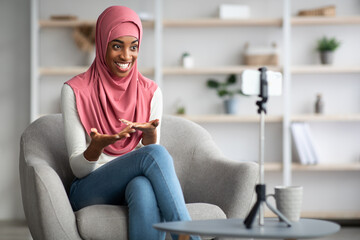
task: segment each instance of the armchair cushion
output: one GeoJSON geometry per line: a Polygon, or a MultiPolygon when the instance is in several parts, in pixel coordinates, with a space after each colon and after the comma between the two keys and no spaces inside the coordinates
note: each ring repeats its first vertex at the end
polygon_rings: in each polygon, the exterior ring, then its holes
{"type": "MultiPolygon", "coordinates": [[[[127,227],[128,222],[127,217],[128,216],[127,207],[123,206],[107,205],[94,205],[83,208],[75,213],[78,229],[80,234],[83,239],[102,240],[127,239],[128,234],[127,227]]],[[[226,217],[223,211],[217,206],[211,204],[201,203],[195,203],[186,205],[193,220],[218,219],[225,219],[226,217]]]]}

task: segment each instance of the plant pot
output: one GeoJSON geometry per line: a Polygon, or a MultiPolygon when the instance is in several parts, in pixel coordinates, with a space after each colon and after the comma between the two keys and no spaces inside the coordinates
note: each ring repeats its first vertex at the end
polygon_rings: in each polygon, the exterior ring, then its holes
{"type": "Polygon", "coordinates": [[[333,62],[333,58],[334,52],[332,51],[321,51],[320,54],[320,59],[322,64],[332,64],[333,62]]]}
{"type": "Polygon", "coordinates": [[[224,101],[225,113],[228,114],[236,114],[237,112],[237,99],[235,98],[231,98],[229,99],[225,99],[224,101]]]}

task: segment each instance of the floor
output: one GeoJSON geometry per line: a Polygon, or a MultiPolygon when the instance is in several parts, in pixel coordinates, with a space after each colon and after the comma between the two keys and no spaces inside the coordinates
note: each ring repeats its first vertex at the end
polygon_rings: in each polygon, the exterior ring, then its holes
{"type": "Polygon", "coordinates": [[[0,240],[32,240],[31,234],[30,233],[25,222],[1,221],[0,222],[0,240]]]}
{"type": "MultiPolygon", "coordinates": [[[[32,240],[30,233],[27,227],[25,222],[10,222],[0,221],[0,240],[32,240]]],[[[348,224],[344,224],[339,232],[333,235],[323,238],[318,238],[318,240],[360,240],[360,226],[356,225],[348,224]]]]}

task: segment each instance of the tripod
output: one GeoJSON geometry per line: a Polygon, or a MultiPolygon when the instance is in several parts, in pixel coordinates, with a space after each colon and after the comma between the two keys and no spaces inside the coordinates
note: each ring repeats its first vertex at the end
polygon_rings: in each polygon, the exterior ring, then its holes
{"type": "Polygon", "coordinates": [[[268,99],[268,85],[266,71],[267,71],[266,67],[261,67],[263,68],[259,68],[260,74],[260,93],[258,96],[262,99],[256,102],[256,104],[259,108],[258,109],[258,114],[260,114],[260,151],[259,155],[260,177],[260,184],[256,185],[255,189],[257,196],[257,200],[250,212],[248,216],[245,218],[244,223],[247,228],[251,228],[254,221],[258,212],[259,212],[259,225],[264,225],[264,202],[268,208],[277,215],[280,219],[286,223],[289,228],[291,225],[290,221],[279,211],[268,203],[266,199],[266,186],[264,183],[264,151],[265,133],[264,135],[265,129],[265,121],[264,117],[266,113],[266,103],[268,99]]]}

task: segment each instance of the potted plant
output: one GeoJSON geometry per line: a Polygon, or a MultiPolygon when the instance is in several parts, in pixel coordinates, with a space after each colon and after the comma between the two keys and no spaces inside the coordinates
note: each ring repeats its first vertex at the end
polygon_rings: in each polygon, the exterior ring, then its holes
{"type": "Polygon", "coordinates": [[[193,68],[194,64],[194,60],[192,56],[189,54],[191,53],[185,52],[182,55],[182,66],[185,68],[193,68]]]}
{"type": "Polygon", "coordinates": [[[209,88],[216,89],[217,93],[219,97],[224,98],[225,110],[226,114],[236,114],[236,110],[237,104],[236,99],[233,97],[237,94],[243,94],[241,90],[238,88],[234,88],[236,81],[237,83],[237,78],[235,74],[230,74],[232,75],[229,75],[225,82],[218,82],[220,81],[214,79],[210,79],[207,81],[207,85],[209,88]]]}
{"type": "Polygon", "coordinates": [[[318,52],[319,50],[320,55],[320,59],[322,64],[332,64],[333,60],[333,54],[336,49],[340,46],[340,42],[335,38],[328,38],[325,36],[318,40],[317,47],[318,52]]]}

